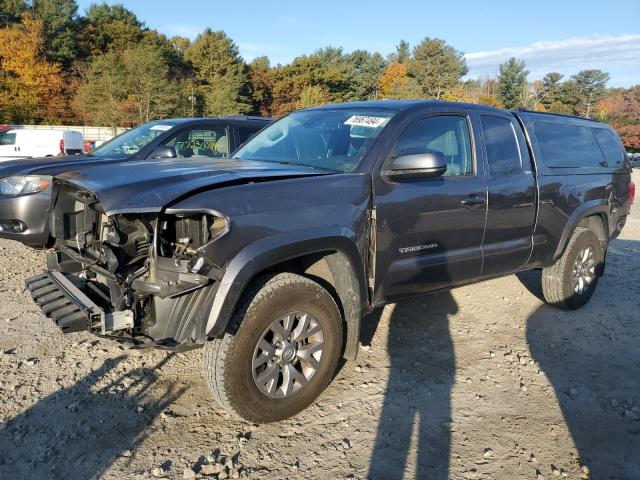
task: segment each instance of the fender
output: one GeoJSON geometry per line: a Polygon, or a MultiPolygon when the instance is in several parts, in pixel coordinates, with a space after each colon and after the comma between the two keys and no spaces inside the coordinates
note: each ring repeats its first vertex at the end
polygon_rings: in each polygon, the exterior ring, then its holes
{"type": "Polygon", "coordinates": [[[609,225],[609,207],[604,199],[596,199],[584,203],[577,207],[568,218],[553,257],[554,261],[558,259],[563,253],[575,229],[581,221],[588,216],[597,215],[601,216],[603,220],[605,233],[608,237],[610,236],[609,225]]]}
{"type": "Polygon", "coordinates": [[[251,280],[262,271],[279,263],[309,254],[336,251],[345,255],[348,260],[348,270],[354,277],[355,288],[341,294],[341,299],[347,324],[347,352],[354,343],[356,352],[359,332],[359,323],[362,312],[369,310],[366,286],[363,255],[357,247],[357,236],[351,229],[341,226],[335,226],[296,231],[272,236],[261,239],[241,249],[226,266],[224,275],[219,284],[205,328],[205,335],[210,338],[222,336],[225,331],[241,295],[251,280]]]}

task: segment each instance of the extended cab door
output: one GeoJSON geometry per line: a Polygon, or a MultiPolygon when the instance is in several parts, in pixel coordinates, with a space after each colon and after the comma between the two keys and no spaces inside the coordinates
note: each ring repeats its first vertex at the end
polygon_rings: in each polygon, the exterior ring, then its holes
{"type": "Polygon", "coordinates": [[[517,271],[527,263],[532,250],[532,237],[536,214],[537,188],[529,154],[522,129],[511,114],[492,113],[480,114],[480,119],[486,163],[485,167],[488,192],[488,203],[487,220],[483,245],[484,260],[482,270],[483,276],[492,276],[517,271]]]}
{"type": "Polygon", "coordinates": [[[486,214],[486,189],[482,162],[476,161],[476,150],[473,139],[478,135],[473,130],[471,118],[464,110],[454,108],[416,118],[400,135],[382,167],[383,173],[374,177],[376,217],[374,305],[380,305],[402,297],[464,283],[480,277],[482,262],[482,243],[486,214]],[[448,164],[447,172],[442,177],[413,180],[394,181],[384,176],[385,166],[401,155],[434,152],[442,152],[448,164]]]}

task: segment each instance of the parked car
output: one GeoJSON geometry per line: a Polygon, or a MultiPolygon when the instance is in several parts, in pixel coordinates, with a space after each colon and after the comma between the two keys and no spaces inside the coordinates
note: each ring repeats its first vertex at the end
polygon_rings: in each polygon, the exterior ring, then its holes
{"type": "Polygon", "coordinates": [[[0,162],[0,238],[9,238],[33,247],[42,247],[50,242],[47,210],[51,202],[51,188],[52,176],[63,172],[80,170],[97,164],[108,165],[109,176],[114,175],[114,164],[163,158],[168,159],[195,160],[205,158],[224,158],[247,139],[271,121],[265,118],[237,116],[217,119],[175,119],[150,122],[125,132],[85,155],[0,162]]]}
{"type": "Polygon", "coordinates": [[[100,165],[55,177],[51,225],[56,248],[48,255],[46,272],[27,280],[26,285],[41,308],[64,332],[89,331],[132,342],[138,348],[154,347],[177,350],[204,347],[204,374],[215,399],[231,412],[252,422],[271,422],[290,417],[310,404],[330,382],[340,357],[356,358],[361,318],[375,308],[421,293],[438,291],[528,269],[542,269],[542,291],[547,302],[563,309],[577,309],[589,301],[604,270],[606,247],[623,229],[633,198],[630,170],[620,139],[608,125],[593,120],[524,111],[510,112],[484,106],[426,101],[377,101],[334,105],[297,111],[268,126],[226,160],[128,162],[115,169],[100,165]]]}
{"type": "Polygon", "coordinates": [[[83,153],[83,137],[82,133],[75,131],[39,129],[26,129],[15,129],[4,132],[0,137],[0,162],[18,158],[51,157],[58,155],[75,155],[83,153]]]}

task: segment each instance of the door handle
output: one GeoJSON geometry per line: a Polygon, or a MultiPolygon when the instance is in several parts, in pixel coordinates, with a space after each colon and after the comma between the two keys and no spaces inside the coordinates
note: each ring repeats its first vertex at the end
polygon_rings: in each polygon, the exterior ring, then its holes
{"type": "Polygon", "coordinates": [[[474,206],[485,205],[486,202],[484,198],[473,196],[475,197],[470,197],[466,198],[461,201],[461,204],[465,206],[474,206]]]}

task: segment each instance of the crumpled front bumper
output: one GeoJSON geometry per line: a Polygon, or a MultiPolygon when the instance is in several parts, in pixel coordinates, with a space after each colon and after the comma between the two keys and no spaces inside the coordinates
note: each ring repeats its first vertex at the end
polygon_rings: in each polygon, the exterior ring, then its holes
{"type": "Polygon", "coordinates": [[[28,278],[25,282],[26,286],[35,302],[39,305],[45,315],[51,318],[61,329],[65,333],[84,331],[92,331],[106,334],[114,331],[134,327],[134,317],[133,312],[129,310],[107,313],[90,299],[68,276],[56,271],[47,271],[39,275],[28,278]]]}

